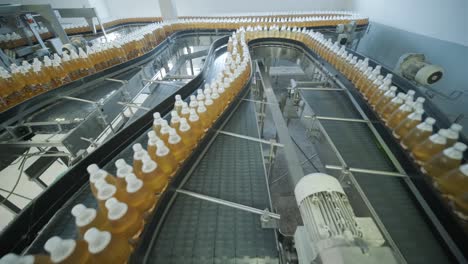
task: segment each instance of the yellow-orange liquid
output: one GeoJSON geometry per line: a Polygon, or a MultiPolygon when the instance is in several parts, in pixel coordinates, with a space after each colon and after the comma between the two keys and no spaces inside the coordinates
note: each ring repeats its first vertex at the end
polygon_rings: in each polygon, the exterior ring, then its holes
{"type": "Polygon", "coordinates": [[[87,244],[85,241],[81,240],[76,240],[76,245],[74,251],[67,258],[60,262],[62,264],[67,264],[84,263],[88,263],[90,256],[88,252],[87,244]]]}
{"type": "Polygon", "coordinates": [[[157,200],[157,196],[150,190],[144,186],[137,191],[133,193],[127,193],[127,197],[125,201],[130,207],[134,208],[140,212],[140,213],[144,213],[148,211],[153,208],[157,200]]]}
{"type": "Polygon", "coordinates": [[[423,165],[423,172],[430,176],[434,178],[438,178],[442,176],[451,170],[452,170],[460,166],[461,162],[461,160],[455,159],[453,159],[443,154],[444,153],[439,153],[438,155],[427,162],[423,165]]]}
{"type": "Polygon", "coordinates": [[[433,142],[428,138],[419,144],[415,146],[412,150],[412,156],[414,157],[418,164],[421,164],[429,160],[437,154],[444,150],[446,148],[446,144],[438,144],[434,142],[433,142]]]}
{"type": "Polygon", "coordinates": [[[124,216],[119,219],[115,220],[108,219],[110,230],[113,236],[117,236],[126,239],[131,239],[135,237],[140,233],[143,228],[144,223],[140,213],[135,209],[131,207],[128,207],[127,211],[124,216]]]}
{"type": "Polygon", "coordinates": [[[401,143],[403,147],[403,148],[411,150],[418,144],[420,143],[429,137],[432,133],[432,131],[421,130],[416,127],[414,129],[410,131],[406,137],[404,137],[401,143]]]}
{"type": "Polygon", "coordinates": [[[390,101],[381,112],[381,116],[384,121],[388,120],[388,119],[392,114],[393,113],[403,104],[403,102],[399,103],[392,101],[390,101]]]}
{"type": "Polygon", "coordinates": [[[78,227],[78,231],[81,238],[83,238],[87,230],[93,227],[95,227],[101,230],[109,230],[109,228],[106,215],[105,216],[101,210],[96,210],[97,213],[95,219],[93,220],[88,224],[84,226],[78,227]]]}
{"type": "Polygon", "coordinates": [[[461,172],[459,168],[457,168],[447,173],[440,177],[435,179],[438,189],[452,201],[454,202],[456,209],[462,213],[466,216],[468,215],[468,194],[467,196],[468,188],[468,177],[461,172]]]}
{"type": "Polygon", "coordinates": [[[398,109],[388,118],[387,125],[388,127],[392,129],[396,128],[397,126],[411,114],[411,111],[406,111],[399,109],[398,109]]]}
{"type": "MultiPolygon", "coordinates": [[[[114,264],[123,263],[127,263],[129,257],[132,251],[132,249],[127,239],[113,235],[112,236],[111,240],[105,249],[100,252],[94,254],[90,254],[90,263],[110,263],[114,264]]],[[[80,263],[79,261],[75,263],[80,263]]]]}
{"type": "Polygon", "coordinates": [[[182,140],[180,140],[180,141],[174,144],[172,144],[169,142],[168,146],[176,161],[179,162],[183,161],[187,156],[188,155],[188,151],[182,140]]]}
{"type": "Polygon", "coordinates": [[[147,173],[143,172],[142,176],[142,180],[144,183],[145,187],[149,189],[152,193],[160,193],[164,190],[167,185],[168,181],[168,178],[166,174],[162,172],[158,165],[156,169],[151,172],[147,172],[147,173]]]}
{"type": "Polygon", "coordinates": [[[410,131],[416,127],[417,125],[421,123],[421,121],[419,120],[415,120],[407,118],[404,120],[394,129],[393,134],[396,139],[397,137],[397,139],[406,137],[410,131]]]}
{"type": "Polygon", "coordinates": [[[163,174],[167,175],[168,176],[172,174],[177,168],[178,164],[171,152],[169,152],[169,153],[163,156],[160,156],[156,155],[156,161],[163,174]]]}

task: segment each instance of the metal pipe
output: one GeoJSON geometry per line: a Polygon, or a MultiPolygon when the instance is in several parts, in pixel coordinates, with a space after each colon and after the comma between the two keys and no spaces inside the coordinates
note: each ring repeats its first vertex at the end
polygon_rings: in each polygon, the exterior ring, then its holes
{"type": "Polygon", "coordinates": [[[307,91],[344,91],[344,89],[338,88],[334,88],[318,87],[304,87],[302,88],[295,88],[297,89],[307,91]]]}
{"type": "Polygon", "coordinates": [[[280,215],[275,213],[270,212],[265,210],[259,209],[252,207],[232,202],[217,198],[197,193],[181,189],[176,189],[176,192],[179,193],[203,200],[219,204],[244,211],[249,212],[260,215],[267,215],[272,218],[280,220],[280,215]]]}
{"type": "Polygon", "coordinates": [[[277,147],[284,147],[284,145],[273,140],[270,140],[270,141],[262,139],[244,135],[239,134],[225,131],[219,130],[218,129],[218,133],[230,136],[244,139],[257,142],[264,144],[271,145],[277,147]]]}
{"type": "MultiPolygon", "coordinates": [[[[347,169],[351,172],[363,173],[367,174],[371,174],[376,175],[374,174],[383,175],[397,177],[403,177],[401,178],[409,177],[405,174],[404,174],[397,172],[393,172],[376,170],[368,169],[356,168],[348,167],[347,169]]],[[[338,166],[334,165],[325,165],[326,170],[327,169],[336,170],[343,170],[343,167],[338,166]]]]}
{"type": "Polygon", "coordinates": [[[320,120],[337,121],[350,122],[367,123],[370,121],[364,119],[346,118],[335,117],[319,116],[309,116],[307,115],[303,117],[305,118],[314,119],[314,118],[320,120]]]}
{"type": "Polygon", "coordinates": [[[60,98],[76,101],[83,102],[96,105],[99,103],[97,102],[85,99],[75,97],[67,96],[63,96],[60,98]]]}

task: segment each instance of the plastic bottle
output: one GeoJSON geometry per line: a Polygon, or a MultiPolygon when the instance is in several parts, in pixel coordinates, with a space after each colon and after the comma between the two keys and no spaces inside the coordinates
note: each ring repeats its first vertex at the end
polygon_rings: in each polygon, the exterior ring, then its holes
{"type": "Polygon", "coordinates": [[[450,171],[460,166],[463,156],[463,152],[466,150],[467,146],[460,142],[456,142],[453,146],[446,149],[441,152],[433,157],[425,163],[423,164],[422,171],[429,176],[434,178],[438,178],[450,171]]]}
{"type": "Polygon", "coordinates": [[[88,208],[81,204],[77,204],[72,208],[71,213],[75,218],[75,223],[78,229],[81,238],[83,237],[85,232],[90,228],[93,227],[104,229],[107,227],[107,217],[97,210],[93,208],[88,208]]]}
{"type": "Polygon", "coordinates": [[[205,100],[205,96],[202,89],[198,89],[197,92],[197,96],[196,98],[199,103],[202,102],[206,101],[205,100]]]}
{"type": "Polygon", "coordinates": [[[381,113],[382,111],[385,107],[396,95],[397,87],[393,86],[391,86],[387,92],[385,92],[383,96],[378,100],[376,102],[374,105],[374,108],[377,113],[381,113]]]}
{"type": "Polygon", "coordinates": [[[167,120],[165,120],[163,119],[161,123],[161,129],[159,135],[160,139],[164,141],[167,145],[169,138],[169,133],[171,129],[171,128],[168,124],[167,120]]]}
{"type": "Polygon", "coordinates": [[[367,98],[369,103],[372,107],[375,107],[375,105],[389,89],[392,81],[391,78],[391,74],[388,74],[386,78],[382,81],[382,84],[372,91],[374,92],[370,92],[367,98]],[[388,79],[387,77],[390,75],[390,76],[388,79]]]}
{"type": "Polygon", "coordinates": [[[52,80],[56,87],[62,86],[63,85],[71,81],[71,80],[64,68],[62,67],[58,61],[54,60],[52,63],[53,72],[52,79],[52,80]]]}
{"type": "Polygon", "coordinates": [[[186,147],[190,150],[194,148],[197,142],[195,135],[191,129],[190,125],[189,125],[187,120],[185,118],[181,118],[180,121],[179,132],[183,142],[186,147]]]}
{"type": "Polygon", "coordinates": [[[178,94],[176,95],[175,96],[174,110],[178,113],[181,113],[182,108],[183,104],[183,102],[181,96],[178,94]]]}
{"type": "Polygon", "coordinates": [[[123,159],[119,159],[115,161],[116,170],[117,168],[116,175],[118,188],[125,189],[126,187],[126,183],[125,178],[127,174],[133,173],[133,167],[127,164],[125,160],[123,159]]]}
{"type": "Polygon", "coordinates": [[[17,255],[13,253],[9,253],[0,258],[0,264],[50,264],[51,262],[50,257],[46,255],[36,254],[38,255],[17,255]]]}
{"type": "Polygon", "coordinates": [[[406,137],[407,134],[414,128],[419,124],[420,124],[422,119],[422,115],[424,114],[424,110],[420,108],[418,108],[406,118],[399,124],[396,126],[393,132],[393,136],[398,139],[406,137]]]}
{"type": "Polygon", "coordinates": [[[455,210],[459,212],[462,216],[462,218],[466,219],[468,215],[468,164],[464,164],[459,167],[452,170],[438,178],[435,178],[436,184],[435,184],[441,193],[448,197],[448,199],[454,203],[455,210]]]}
{"type": "Polygon", "coordinates": [[[116,184],[117,181],[115,177],[111,176],[107,171],[100,169],[96,164],[92,164],[87,167],[87,172],[88,172],[90,176],[89,181],[90,179],[90,187],[92,192],[96,197],[97,191],[95,184],[100,180],[104,180],[108,183],[112,184],[116,184]]]}
{"type": "Polygon", "coordinates": [[[50,259],[52,263],[71,263],[87,263],[89,259],[89,254],[87,248],[86,242],[82,240],[62,239],[58,236],[54,236],[48,239],[44,245],[44,249],[50,254],[50,259]]]}
{"type": "Polygon", "coordinates": [[[398,93],[396,97],[391,100],[382,110],[379,114],[384,121],[387,121],[391,114],[396,110],[402,105],[404,104],[405,100],[405,94],[403,93],[398,93]]]}
{"type": "Polygon", "coordinates": [[[127,184],[126,185],[127,196],[125,200],[128,205],[133,208],[137,209],[139,212],[144,213],[150,211],[155,205],[157,196],[148,188],[144,185],[143,181],[139,179],[132,173],[129,173],[125,179],[127,184]]]}
{"type": "Polygon", "coordinates": [[[401,142],[402,147],[406,149],[412,150],[412,148],[429,137],[432,133],[433,129],[433,125],[435,124],[435,119],[434,119],[430,117],[426,118],[424,122],[419,124],[406,135],[401,142]]]}
{"type": "Polygon", "coordinates": [[[147,188],[151,190],[154,193],[158,194],[164,191],[166,187],[168,182],[168,178],[166,174],[159,168],[157,163],[150,158],[147,154],[142,160],[143,164],[142,169],[142,175],[141,179],[147,188]]]}
{"type": "Polygon", "coordinates": [[[408,100],[397,109],[389,116],[387,121],[386,124],[390,129],[394,129],[399,124],[408,116],[412,113],[414,104],[412,101],[408,100]]]}
{"type": "Polygon", "coordinates": [[[89,258],[91,263],[126,263],[132,251],[131,247],[127,240],[121,238],[113,235],[108,231],[102,231],[96,228],[91,228],[85,233],[84,238],[88,245],[89,258]]]}
{"type": "Polygon", "coordinates": [[[190,115],[190,108],[186,102],[183,102],[183,104],[182,108],[180,112],[180,117],[188,119],[190,115]]]}
{"type": "Polygon", "coordinates": [[[97,194],[95,196],[96,200],[98,203],[99,209],[103,212],[101,213],[107,214],[107,209],[105,206],[105,202],[112,197],[116,197],[122,201],[125,195],[125,191],[123,190],[119,190],[115,185],[111,184],[108,183],[101,179],[97,181],[95,185],[97,190],[97,194]]]}
{"type": "Polygon", "coordinates": [[[153,130],[156,134],[157,136],[161,135],[159,134],[160,132],[162,120],[161,116],[159,112],[157,112],[153,113],[153,115],[154,120],[153,123],[153,130]]]}
{"type": "Polygon", "coordinates": [[[171,111],[171,121],[170,126],[175,129],[178,129],[180,120],[180,117],[177,111],[173,110],[175,111],[171,111]]]}
{"type": "Polygon", "coordinates": [[[121,237],[128,240],[131,239],[136,239],[139,235],[143,228],[144,223],[140,212],[124,203],[113,197],[107,200],[105,204],[108,211],[107,217],[109,224],[109,230],[114,236],[121,237]]]}
{"type": "Polygon", "coordinates": [[[206,108],[203,101],[199,101],[199,104],[197,109],[197,113],[201,122],[203,130],[204,130],[210,127],[211,125],[211,121],[206,108]]]}
{"type": "Polygon", "coordinates": [[[168,146],[176,161],[179,163],[185,159],[188,155],[188,151],[187,146],[185,146],[181,138],[177,133],[175,129],[171,129],[169,134],[170,134],[168,142],[168,146]]]}
{"type": "Polygon", "coordinates": [[[446,136],[448,131],[445,129],[440,129],[437,133],[432,135],[428,138],[415,146],[412,150],[412,156],[418,164],[422,164],[430,159],[434,156],[439,153],[447,147],[447,140],[446,136]]]}
{"type": "Polygon", "coordinates": [[[161,139],[157,137],[155,132],[151,130],[147,134],[148,136],[147,151],[152,160],[156,160],[156,153],[157,147],[156,142],[161,139]]]}
{"type": "Polygon", "coordinates": [[[191,95],[190,98],[190,100],[189,107],[193,109],[197,109],[198,107],[198,102],[195,95],[191,95]]]}
{"type": "Polygon", "coordinates": [[[450,146],[451,146],[456,143],[459,138],[459,133],[462,131],[463,127],[459,124],[455,123],[451,125],[452,126],[448,129],[447,140],[447,145],[450,146]]]}
{"type": "Polygon", "coordinates": [[[156,156],[155,162],[159,165],[162,172],[169,177],[170,176],[176,171],[178,164],[171,152],[170,150],[165,144],[162,140],[160,140],[156,142],[157,147],[156,156]]]}
{"type": "Polygon", "coordinates": [[[133,152],[134,150],[133,161],[133,171],[135,175],[141,179],[142,177],[142,160],[145,155],[149,155],[148,154],[139,143],[132,145],[133,152]]]}

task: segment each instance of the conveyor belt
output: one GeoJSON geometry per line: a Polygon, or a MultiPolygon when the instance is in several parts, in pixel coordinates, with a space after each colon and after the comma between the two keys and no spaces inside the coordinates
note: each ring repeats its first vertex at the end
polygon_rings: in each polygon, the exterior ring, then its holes
{"type": "MultiPolygon", "coordinates": [[[[414,199],[408,191],[401,178],[386,176],[354,173],[355,177],[390,234],[408,263],[449,263],[449,259],[436,236],[432,232],[427,223],[425,218],[414,199]]],[[[395,171],[387,157],[376,141],[367,125],[363,123],[359,123],[321,120],[321,122],[339,151],[348,165],[352,167],[390,171],[395,171]]],[[[361,118],[353,108],[352,104],[341,92],[302,91],[305,99],[317,114],[335,117],[361,118]]]]}
{"type": "MultiPolygon", "coordinates": [[[[273,229],[261,229],[259,216],[246,212],[179,194],[171,208],[149,255],[150,263],[278,263],[278,256],[273,229]]],[[[257,208],[264,209],[269,207],[260,143],[250,141],[225,135],[218,136],[183,188],[191,191],[257,208]]],[[[258,137],[253,105],[249,102],[243,102],[226,126],[224,130],[254,137],[258,137]]]]}

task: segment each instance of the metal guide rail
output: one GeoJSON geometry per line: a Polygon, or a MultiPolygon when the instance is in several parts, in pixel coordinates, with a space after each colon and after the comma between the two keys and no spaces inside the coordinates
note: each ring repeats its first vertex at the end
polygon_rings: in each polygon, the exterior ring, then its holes
{"type": "MultiPolygon", "coordinates": [[[[328,171],[346,171],[354,176],[398,247],[409,263],[414,263],[431,261],[435,263],[449,263],[453,261],[466,262],[463,249],[467,237],[460,224],[456,222],[450,209],[442,205],[440,199],[433,199],[438,194],[433,190],[428,190],[429,183],[420,182],[425,178],[416,168],[410,157],[401,149],[391,134],[370,109],[356,90],[343,76],[301,43],[283,40],[267,39],[252,43],[260,48],[265,47],[296,50],[297,52],[254,51],[262,55],[281,54],[282,58],[295,62],[300,57],[300,67],[308,70],[311,75],[317,69],[322,72],[322,80],[312,80],[312,82],[325,82],[322,89],[298,89],[298,95],[310,111],[304,122],[313,124],[332,146],[331,153],[319,153],[322,159],[327,160],[327,156],[339,156],[338,163],[332,158],[335,163],[325,165],[328,171]],[[284,58],[296,52],[293,58],[284,58]]],[[[435,107],[429,103],[425,107],[435,107]]],[[[437,109],[427,112],[436,113],[437,109]]]]}

